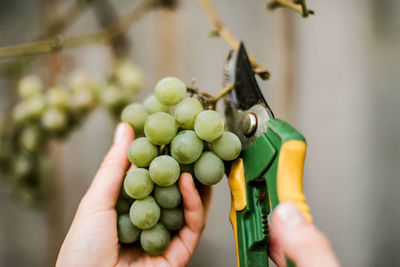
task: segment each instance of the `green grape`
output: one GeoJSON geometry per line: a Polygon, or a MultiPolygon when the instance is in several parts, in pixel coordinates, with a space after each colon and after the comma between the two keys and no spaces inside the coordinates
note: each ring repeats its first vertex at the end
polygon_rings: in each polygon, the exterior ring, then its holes
{"type": "Polygon", "coordinates": [[[163,155],[155,158],[151,163],[149,169],[150,177],[154,183],[160,186],[169,186],[173,184],[178,180],[180,172],[179,164],[175,159],[170,156],[163,155]]]}
{"type": "Polygon", "coordinates": [[[128,156],[131,163],[138,167],[148,167],[153,159],[158,156],[158,151],[157,146],[148,141],[148,139],[144,137],[140,137],[142,138],[135,139],[131,144],[129,147],[128,152],[128,156]]]}
{"type": "Polygon", "coordinates": [[[57,109],[51,108],[47,109],[43,115],[41,122],[43,128],[49,132],[58,133],[64,130],[67,126],[67,118],[66,113],[57,109]]]}
{"type": "Polygon", "coordinates": [[[144,75],[141,69],[137,66],[128,61],[124,61],[119,63],[116,68],[114,75],[118,84],[123,88],[127,90],[132,93],[136,93],[141,90],[140,89],[144,87],[144,75]]]}
{"type": "Polygon", "coordinates": [[[168,209],[161,209],[160,222],[164,225],[165,225],[168,230],[172,231],[179,230],[184,224],[184,214],[181,206],[176,208],[168,209]]]}
{"type": "Polygon", "coordinates": [[[168,208],[168,209],[177,207],[181,202],[182,197],[178,187],[177,183],[173,184],[173,185],[165,187],[155,185],[154,190],[154,196],[156,200],[160,207],[164,208],[168,208]]]}
{"type": "Polygon", "coordinates": [[[43,96],[39,95],[30,98],[25,101],[22,101],[15,106],[13,112],[13,119],[18,123],[25,123],[25,122],[39,119],[42,115],[46,107],[46,103],[43,96]]]}
{"type": "Polygon", "coordinates": [[[166,227],[162,224],[161,223],[157,223],[153,228],[147,230],[143,230],[140,236],[140,242],[143,249],[150,255],[160,255],[167,249],[170,242],[170,234],[166,227]]]}
{"type": "Polygon", "coordinates": [[[222,160],[218,156],[211,152],[207,151],[208,152],[203,152],[199,159],[195,162],[194,166],[194,170],[196,177],[202,184],[207,185],[212,185],[216,184],[223,178],[224,174],[224,165],[222,160]]]}
{"type": "Polygon", "coordinates": [[[150,178],[149,172],[147,169],[141,168],[136,168],[128,173],[125,178],[124,181],[124,189],[127,194],[131,197],[135,199],[142,199],[148,196],[153,190],[154,185],[151,179],[150,178]]]}
{"type": "Polygon", "coordinates": [[[29,111],[27,102],[23,102],[25,101],[18,103],[13,109],[12,113],[12,117],[15,122],[19,124],[21,124],[27,121],[29,117],[29,111]]]}
{"type": "Polygon", "coordinates": [[[187,91],[185,84],[180,80],[176,78],[172,77],[167,77],[162,79],[156,84],[155,89],[155,94],[158,100],[163,104],[169,106],[175,105],[177,104],[184,99],[185,96],[187,91]]]}
{"type": "Polygon", "coordinates": [[[27,103],[28,103],[29,110],[30,116],[28,117],[35,119],[39,118],[43,113],[44,112],[46,107],[46,103],[45,99],[42,95],[38,95],[29,99],[27,103]]]}
{"type": "Polygon", "coordinates": [[[140,200],[136,200],[132,205],[130,209],[130,219],[134,225],[141,229],[148,229],[154,226],[158,222],[160,215],[160,208],[152,196],[149,196],[140,200]]]}
{"type": "Polygon", "coordinates": [[[143,106],[143,105],[135,103],[136,104],[131,104],[125,107],[122,112],[121,117],[122,121],[127,123],[134,129],[135,133],[139,134],[143,133],[145,124],[147,119],[149,115],[143,106]]]}
{"type": "Polygon", "coordinates": [[[158,101],[157,97],[153,94],[146,98],[146,99],[143,104],[148,113],[151,114],[157,112],[164,112],[169,113],[170,111],[170,107],[163,104],[158,101]]]}
{"type": "Polygon", "coordinates": [[[37,76],[33,75],[29,75],[24,77],[19,81],[18,86],[18,93],[21,98],[25,98],[25,99],[38,95],[42,92],[43,88],[43,84],[41,80],[37,76]]]}
{"type": "Polygon", "coordinates": [[[121,187],[120,194],[120,198],[122,198],[126,200],[130,203],[130,206],[134,201],[134,199],[129,196],[126,192],[123,185],[121,187]]]}
{"type": "Polygon", "coordinates": [[[70,108],[73,112],[78,113],[86,112],[93,108],[95,104],[95,99],[93,94],[90,90],[86,89],[83,89],[79,90],[73,90],[71,96],[69,104],[70,108]]]}
{"type": "Polygon", "coordinates": [[[123,91],[120,89],[114,86],[109,85],[106,87],[102,89],[104,90],[101,90],[101,99],[102,103],[105,107],[113,112],[118,113],[131,99],[127,98],[123,91]]]}
{"type": "Polygon", "coordinates": [[[91,89],[91,87],[93,83],[93,79],[90,75],[90,74],[83,70],[78,70],[80,69],[76,70],[70,75],[69,80],[69,82],[68,80],[71,89],[74,91],[78,91],[91,89]]]}
{"type": "Polygon", "coordinates": [[[199,138],[197,136],[195,132],[191,130],[185,130],[176,135],[172,141],[170,147],[171,151],[171,155],[180,163],[185,164],[189,164],[195,162],[200,156],[203,150],[203,141],[199,138]]]}
{"type": "Polygon", "coordinates": [[[119,216],[118,217],[117,222],[117,226],[118,240],[122,243],[132,243],[138,240],[139,240],[140,234],[141,234],[141,230],[134,225],[132,223],[130,219],[128,214],[123,214],[119,216]]]}
{"type": "Polygon", "coordinates": [[[52,107],[59,109],[64,109],[68,108],[69,104],[69,97],[68,92],[64,89],[60,87],[53,87],[55,88],[50,88],[47,92],[47,96],[46,94],[47,99],[47,103],[52,107]]]}
{"type": "Polygon", "coordinates": [[[179,126],[184,129],[193,129],[197,115],[203,111],[204,109],[200,101],[194,98],[186,98],[177,105],[175,111],[175,118],[179,126]]]}
{"type": "Polygon", "coordinates": [[[28,175],[34,168],[34,162],[32,157],[31,157],[26,153],[21,153],[15,157],[12,163],[12,168],[13,174],[17,180],[18,180],[28,175]]]}
{"type": "Polygon", "coordinates": [[[239,138],[234,134],[230,132],[224,130],[223,134],[212,143],[212,149],[214,153],[218,155],[221,159],[228,161],[230,161],[236,159],[239,155],[241,151],[241,143],[239,138]]]}
{"type": "Polygon", "coordinates": [[[122,214],[129,213],[130,207],[131,207],[131,203],[127,200],[124,198],[120,198],[122,197],[118,198],[115,208],[117,212],[117,214],[122,214]]]}
{"type": "Polygon", "coordinates": [[[224,128],[224,121],[222,117],[218,112],[211,110],[205,110],[200,113],[196,118],[194,128],[197,135],[202,139],[206,141],[211,142],[218,138],[223,132],[224,128]]]}
{"type": "Polygon", "coordinates": [[[152,144],[161,145],[165,145],[170,143],[175,136],[177,132],[177,125],[175,119],[170,115],[164,112],[157,112],[152,114],[148,117],[146,122],[144,126],[144,131],[146,136],[152,144]]]}
{"type": "Polygon", "coordinates": [[[21,147],[25,149],[27,151],[32,152],[38,149],[41,139],[41,135],[39,127],[34,126],[31,126],[24,128],[21,134],[19,142],[20,142],[21,147]]]}
{"type": "Polygon", "coordinates": [[[44,111],[46,106],[46,102],[44,97],[42,94],[38,93],[37,94],[29,96],[30,97],[20,102],[14,107],[12,116],[14,120],[18,123],[24,123],[28,121],[36,120],[40,118],[44,111]]]}

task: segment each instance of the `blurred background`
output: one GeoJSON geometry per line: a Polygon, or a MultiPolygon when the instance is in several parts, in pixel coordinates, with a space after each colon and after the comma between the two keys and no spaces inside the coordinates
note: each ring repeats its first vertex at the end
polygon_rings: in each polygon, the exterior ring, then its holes
{"type": "MultiPolygon", "coordinates": [[[[238,39],[245,41],[248,51],[272,73],[270,81],[259,81],[262,91],[277,116],[288,121],[306,136],[308,147],[304,177],[304,189],[315,223],[328,237],[343,266],[400,266],[400,207],[400,144],[397,139],[400,135],[400,2],[396,0],[360,0],[348,1],[308,0],[307,5],[317,13],[304,20],[295,12],[284,9],[266,11],[266,1],[218,0],[214,4],[223,22],[238,39]]],[[[0,266],[54,266],[58,251],[71,223],[76,208],[110,145],[113,131],[116,121],[103,109],[97,108],[63,141],[50,141],[46,149],[50,155],[50,165],[55,170],[49,178],[50,196],[45,206],[31,208],[11,198],[4,178],[0,184],[0,266]]],[[[223,64],[230,48],[222,39],[207,37],[212,26],[196,1],[182,1],[174,11],[158,9],[147,12],[124,33],[122,40],[125,58],[131,58],[145,73],[146,85],[136,98],[140,101],[153,90],[156,81],[165,76],[177,76],[189,85],[193,77],[200,89],[215,94],[222,86],[223,64]]],[[[39,0],[0,1],[0,46],[29,42],[35,40],[56,17],[76,2],[83,3],[79,15],[61,32],[53,33],[68,36],[94,32],[125,14],[141,1],[113,0],[109,1],[39,0]],[[112,5],[115,11],[98,17],[105,2],[112,5]]],[[[104,80],[113,70],[113,53],[109,46],[96,44],[33,57],[26,65],[26,58],[0,59],[0,111],[7,115],[16,101],[16,84],[20,74],[37,74],[48,84],[56,82],[63,83],[74,69],[82,69],[104,80]],[[3,71],[13,63],[19,71],[3,71]]],[[[211,213],[199,246],[188,266],[235,266],[236,262],[232,231],[229,221],[230,195],[227,184],[225,180],[215,186],[211,213]]]]}

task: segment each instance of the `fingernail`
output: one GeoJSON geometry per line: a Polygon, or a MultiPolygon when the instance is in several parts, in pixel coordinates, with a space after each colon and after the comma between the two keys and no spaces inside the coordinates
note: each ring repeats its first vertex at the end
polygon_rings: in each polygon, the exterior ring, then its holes
{"type": "Polygon", "coordinates": [[[294,204],[293,204],[289,202],[284,202],[280,204],[279,204],[277,208],[276,207],[276,212],[280,219],[282,221],[286,228],[292,228],[304,221],[304,218],[301,213],[294,204]]]}
{"type": "Polygon", "coordinates": [[[114,138],[114,144],[119,143],[123,138],[124,134],[126,130],[126,128],[125,124],[121,123],[119,123],[115,131],[114,138]]]}

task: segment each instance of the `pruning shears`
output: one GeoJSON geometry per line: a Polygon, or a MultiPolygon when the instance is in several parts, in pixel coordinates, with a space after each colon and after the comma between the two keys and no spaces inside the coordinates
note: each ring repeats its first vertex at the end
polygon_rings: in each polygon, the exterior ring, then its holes
{"type": "MultiPolygon", "coordinates": [[[[232,163],[228,181],[231,192],[231,204],[230,219],[234,233],[236,247],[237,265],[241,267],[268,266],[268,245],[269,239],[268,220],[267,216],[280,202],[290,201],[296,205],[307,220],[312,221],[302,188],[302,178],[306,147],[305,137],[285,121],[275,118],[260,90],[243,44],[241,44],[235,59],[231,52],[225,67],[225,85],[234,84],[233,88],[225,97],[225,113],[228,129],[238,136],[242,144],[241,156],[232,163]]],[[[287,258],[287,266],[295,265],[287,258]]]]}

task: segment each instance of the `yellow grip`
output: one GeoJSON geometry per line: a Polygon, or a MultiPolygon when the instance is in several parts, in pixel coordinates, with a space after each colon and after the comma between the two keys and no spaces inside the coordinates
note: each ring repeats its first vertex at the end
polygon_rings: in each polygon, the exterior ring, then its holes
{"type": "Polygon", "coordinates": [[[306,148],[306,144],[304,141],[296,140],[290,140],[283,143],[280,150],[277,173],[277,190],[279,202],[289,201],[294,203],[299,209],[307,220],[311,222],[312,218],[309,212],[309,208],[306,203],[306,199],[303,191],[302,180],[306,148]]]}
{"type": "Polygon", "coordinates": [[[247,203],[245,186],[244,173],[244,167],[242,158],[237,158],[232,164],[230,173],[228,177],[228,182],[231,192],[231,202],[230,219],[232,226],[234,234],[236,252],[237,262],[237,266],[240,266],[238,241],[237,230],[237,220],[236,211],[242,210],[246,207],[247,203]]]}
{"type": "Polygon", "coordinates": [[[232,164],[230,173],[228,177],[228,183],[231,191],[232,199],[232,204],[235,210],[239,211],[244,209],[246,207],[247,203],[246,194],[246,190],[244,176],[244,170],[243,159],[241,158],[237,158],[232,164]]]}

